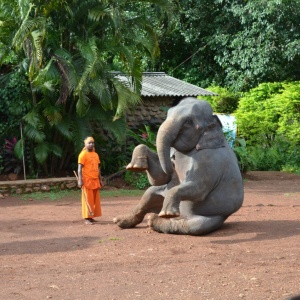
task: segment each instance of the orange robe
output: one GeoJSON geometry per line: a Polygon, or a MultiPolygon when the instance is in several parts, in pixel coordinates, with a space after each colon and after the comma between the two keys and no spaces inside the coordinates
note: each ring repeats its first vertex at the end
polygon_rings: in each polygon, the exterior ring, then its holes
{"type": "Polygon", "coordinates": [[[100,158],[96,152],[91,152],[84,150],[79,154],[78,163],[83,165],[82,170],[82,178],[83,182],[81,202],[82,202],[82,218],[89,218],[98,217],[102,215],[101,207],[101,203],[99,190],[101,187],[99,177],[99,170],[100,158]],[[84,193],[92,211],[95,215],[89,215],[89,210],[85,202],[84,193]]]}

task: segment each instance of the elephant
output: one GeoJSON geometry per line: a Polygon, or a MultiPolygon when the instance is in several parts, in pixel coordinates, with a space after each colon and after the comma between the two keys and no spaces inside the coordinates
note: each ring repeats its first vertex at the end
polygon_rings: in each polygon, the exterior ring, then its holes
{"type": "Polygon", "coordinates": [[[112,220],[121,228],[132,228],[141,223],[148,212],[148,226],[155,231],[162,233],[200,236],[210,233],[220,228],[228,217],[242,207],[244,195],[242,175],[235,154],[228,144],[222,130],[222,125],[218,117],[214,114],[211,106],[207,101],[189,97],[183,99],[175,106],[169,109],[165,120],[160,126],[157,133],[156,143],[157,153],[151,150],[146,145],[140,144],[133,149],[131,162],[126,166],[127,170],[139,172],[146,171],[151,186],[145,191],[138,204],[126,215],[117,216],[112,220]]]}

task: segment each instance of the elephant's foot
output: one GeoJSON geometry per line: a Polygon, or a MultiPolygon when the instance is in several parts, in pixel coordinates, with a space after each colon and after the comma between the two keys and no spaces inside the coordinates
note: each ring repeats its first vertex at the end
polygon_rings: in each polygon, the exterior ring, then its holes
{"type": "Polygon", "coordinates": [[[119,227],[124,229],[128,228],[132,228],[134,227],[143,221],[143,217],[141,217],[134,215],[121,215],[123,216],[118,216],[113,219],[113,222],[116,223],[119,227]]]}
{"type": "Polygon", "coordinates": [[[150,214],[147,221],[148,226],[155,231],[163,233],[179,233],[176,229],[176,232],[172,232],[172,225],[175,220],[175,225],[177,219],[168,219],[159,217],[157,214],[150,214]]]}
{"type": "Polygon", "coordinates": [[[163,206],[158,216],[164,218],[172,218],[180,216],[179,205],[175,205],[175,203],[171,202],[173,203],[168,204],[168,202],[165,198],[163,205],[163,206]]]}
{"type": "Polygon", "coordinates": [[[134,149],[131,162],[127,165],[126,169],[131,171],[138,172],[144,171],[148,169],[147,154],[147,150],[144,145],[139,145],[134,149]]]}
{"type": "Polygon", "coordinates": [[[180,212],[178,211],[161,211],[158,216],[164,218],[172,218],[180,216],[180,212]]]}
{"type": "Polygon", "coordinates": [[[164,219],[160,219],[158,215],[156,214],[150,214],[147,219],[147,225],[151,228],[157,231],[160,231],[156,228],[157,226],[156,225],[161,222],[159,221],[164,219]]]}

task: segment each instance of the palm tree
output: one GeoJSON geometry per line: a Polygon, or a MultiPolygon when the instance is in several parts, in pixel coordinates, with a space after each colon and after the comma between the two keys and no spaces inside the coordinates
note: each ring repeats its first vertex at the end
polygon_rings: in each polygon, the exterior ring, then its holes
{"type": "Polygon", "coordinates": [[[8,64],[4,62],[9,60],[9,55],[16,58],[9,61],[11,66],[5,74],[1,82],[8,82],[17,71],[28,79],[28,92],[26,96],[27,110],[22,117],[24,132],[24,139],[18,141],[19,156],[23,151],[22,144],[31,149],[31,171],[41,165],[47,174],[66,167],[82,147],[82,139],[89,134],[97,134],[99,144],[105,137],[104,133],[112,134],[120,142],[125,132],[125,124],[122,116],[127,107],[134,105],[140,101],[141,78],[143,69],[143,62],[155,59],[160,53],[155,32],[146,16],[147,9],[160,14],[164,11],[170,12],[172,5],[167,1],[160,0],[138,1],[96,0],[74,1],[30,1],[2,0],[0,7],[0,17],[7,32],[0,34],[0,49],[3,53],[0,59],[2,72],[8,64]],[[128,75],[130,85],[120,82],[113,71],[119,71],[128,75]]]}

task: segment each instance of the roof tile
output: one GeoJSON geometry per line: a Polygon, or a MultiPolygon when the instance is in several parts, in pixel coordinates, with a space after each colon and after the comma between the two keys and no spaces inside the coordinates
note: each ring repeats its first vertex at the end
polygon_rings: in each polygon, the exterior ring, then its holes
{"type": "MultiPolygon", "coordinates": [[[[148,97],[166,96],[179,97],[194,97],[208,95],[217,95],[214,93],[194,85],[181,80],[177,79],[162,72],[144,72],[142,78],[142,89],[141,96],[148,97]]],[[[126,76],[119,73],[115,76],[126,84],[129,84],[129,80],[126,76]]]]}

